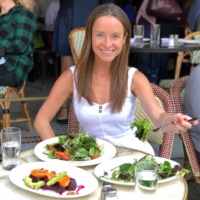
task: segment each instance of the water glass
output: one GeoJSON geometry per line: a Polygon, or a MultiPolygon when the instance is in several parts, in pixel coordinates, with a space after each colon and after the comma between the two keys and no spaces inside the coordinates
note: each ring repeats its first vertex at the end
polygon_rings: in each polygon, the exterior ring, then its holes
{"type": "Polygon", "coordinates": [[[158,185],[159,173],[159,167],[156,163],[148,161],[141,161],[136,165],[135,172],[136,183],[135,186],[135,192],[141,197],[145,197],[145,195],[154,195],[158,185]]]}
{"type": "Polygon", "coordinates": [[[144,43],[143,45],[144,30],[144,26],[142,25],[134,25],[134,46],[139,47],[143,47],[144,43]]]}
{"type": "Polygon", "coordinates": [[[20,158],[21,140],[21,131],[19,128],[13,127],[6,127],[8,128],[3,128],[1,131],[1,139],[2,157],[2,168],[9,171],[20,164],[21,163],[20,158]]]}
{"type": "Polygon", "coordinates": [[[158,46],[160,43],[160,25],[158,24],[153,24],[155,25],[151,25],[150,30],[150,41],[151,45],[153,45],[158,46]]]}

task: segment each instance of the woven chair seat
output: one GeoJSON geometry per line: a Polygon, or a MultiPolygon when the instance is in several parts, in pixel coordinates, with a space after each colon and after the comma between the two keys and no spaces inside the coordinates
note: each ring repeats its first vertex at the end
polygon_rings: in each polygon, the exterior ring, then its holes
{"type": "Polygon", "coordinates": [[[170,91],[170,89],[175,80],[173,79],[162,79],[161,81],[160,79],[159,86],[168,91],[170,91]]]}
{"type": "Polygon", "coordinates": [[[5,86],[0,86],[0,95],[4,95],[6,91],[6,89],[9,87],[5,86]]]}

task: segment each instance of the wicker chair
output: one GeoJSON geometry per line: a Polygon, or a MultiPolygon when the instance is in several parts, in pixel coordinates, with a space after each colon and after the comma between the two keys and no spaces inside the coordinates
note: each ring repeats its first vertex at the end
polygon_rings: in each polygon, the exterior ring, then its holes
{"type": "MultiPolygon", "coordinates": [[[[181,68],[183,63],[186,64],[188,64],[190,66],[190,70],[192,70],[194,64],[195,65],[200,64],[200,51],[195,51],[191,52],[179,52],[177,56],[175,69],[174,78],[175,79],[164,79],[160,81],[159,86],[160,86],[165,89],[169,91],[170,91],[170,89],[175,80],[176,80],[181,77],[180,76],[181,68]]],[[[197,39],[195,40],[200,40],[200,31],[192,32],[191,31],[188,26],[186,26],[185,31],[185,35],[186,35],[184,39],[186,40],[197,39]]]]}
{"type": "MultiPolygon", "coordinates": [[[[177,80],[180,76],[180,74],[182,63],[191,63],[191,68],[193,64],[199,64],[200,62],[200,57],[198,62],[197,58],[195,62],[193,55],[197,54],[197,52],[200,52],[200,51],[195,51],[193,52],[179,52],[177,58],[175,72],[174,79],[177,80]]],[[[199,40],[200,32],[200,31],[195,31],[197,32],[193,32],[187,35],[184,39],[186,40],[197,39],[199,40]]]]}
{"type": "Polygon", "coordinates": [[[71,31],[69,35],[69,40],[70,46],[72,53],[75,64],[76,64],[79,58],[81,51],[85,35],[85,27],[78,27],[80,28],[76,28],[72,30],[71,31]]]}
{"type": "Polygon", "coordinates": [[[11,119],[10,114],[10,106],[11,102],[9,100],[10,99],[16,94],[18,97],[19,98],[23,98],[25,97],[24,92],[26,82],[25,81],[19,92],[17,89],[18,88],[2,86],[0,88],[0,97],[2,96],[1,100],[0,98],[0,107],[1,105],[3,112],[3,116],[1,121],[0,119],[0,121],[2,124],[3,128],[6,127],[10,127],[10,124],[14,122],[27,122],[28,128],[29,131],[32,132],[32,127],[31,120],[28,109],[27,110],[27,105],[25,101],[23,101],[21,102],[24,115],[24,117],[23,118],[11,119]],[[2,98],[2,100],[9,99],[7,100],[9,101],[1,101],[2,98]]]}
{"type": "MultiPolygon", "coordinates": [[[[191,138],[189,130],[188,131],[180,135],[181,138],[183,142],[185,157],[185,161],[187,162],[188,160],[195,178],[196,183],[200,184],[200,167],[198,163],[194,149],[193,143],[191,138]]],[[[174,103],[175,109],[177,113],[184,113],[183,104],[184,95],[184,91],[187,80],[189,76],[185,76],[176,80],[172,86],[170,91],[172,99],[174,103]]]]}
{"type": "MultiPolygon", "coordinates": [[[[149,135],[148,140],[155,143],[160,145],[159,152],[159,156],[169,159],[171,158],[172,149],[174,138],[174,134],[169,132],[165,133],[159,132],[158,133],[154,133],[149,135]]],[[[174,114],[174,108],[172,100],[168,92],[163,89],[155,84],[151,84],[154,93],[159,103],[165,110],[171,114],[174,114]]],[[[68,133],[77,132],[79,131],[79,124],[75,114],[73,105],[72,102],[69,109],[68,128],[68,133]]],[[[135,119],[139,121],[144,119],[149,120],[149,119],[143,110],[137,98],[136,102],[135,119]]]]}

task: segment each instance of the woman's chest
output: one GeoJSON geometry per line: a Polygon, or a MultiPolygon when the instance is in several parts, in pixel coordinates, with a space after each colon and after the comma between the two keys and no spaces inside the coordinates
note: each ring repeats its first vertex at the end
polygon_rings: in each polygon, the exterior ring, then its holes
{"type": "Polygon", "coordinates": [[[92,89],[94,97],[94,102],[98,104],[104,104],[110,101],[110,85],[107,85],[103,84],[101,85],[96,85],[92,87],[92,89]]]}
{"type": "Polygon", "coordinates": [[[93,78],[92,83],[92,90],[94,97],[94,99],[95,103],[99,104],[103,104],[109,102],[110,100],[110,88],[111,86],[110,79],[106,78],[102,78],[97,77],[93,78]]]}

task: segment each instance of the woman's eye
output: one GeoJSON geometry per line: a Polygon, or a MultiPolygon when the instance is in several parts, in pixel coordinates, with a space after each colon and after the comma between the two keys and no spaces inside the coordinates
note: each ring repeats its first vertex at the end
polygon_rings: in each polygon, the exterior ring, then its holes
{"type": "Polygon", "coordinates": [[[117,39],[121,37],[118,35],[113,35],[112,37],[113,39],[117,39]]]}
{"type": "Polygon", "coordinates": [[[103,34],[99,34],[101,33],[95,35],[98,37],[103,37],[103,34]]]}

